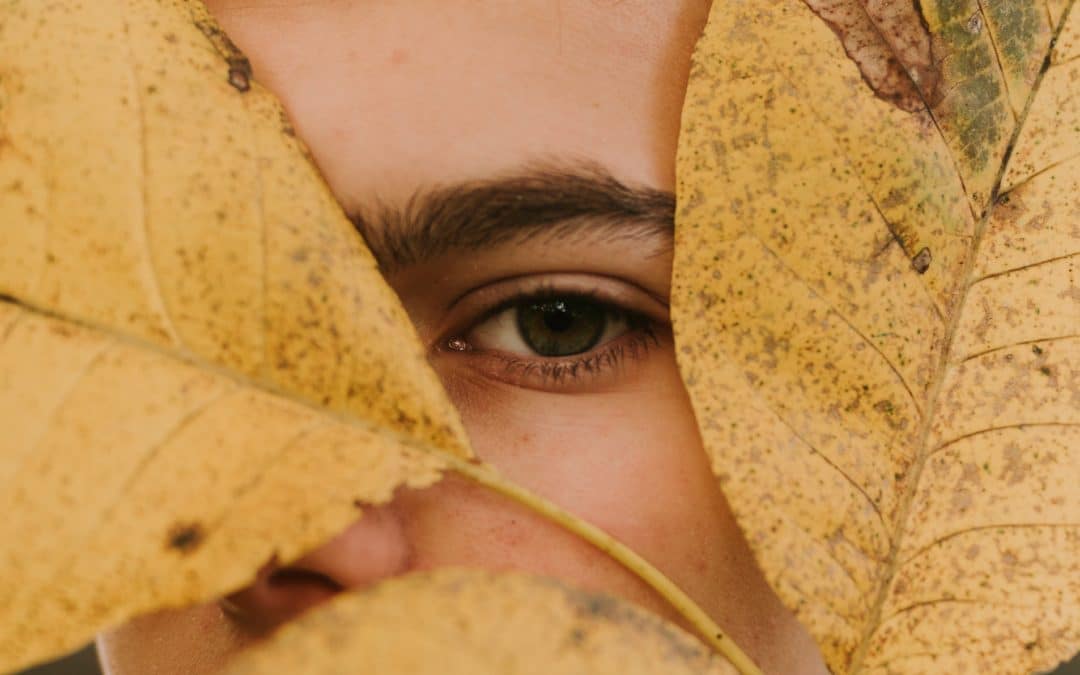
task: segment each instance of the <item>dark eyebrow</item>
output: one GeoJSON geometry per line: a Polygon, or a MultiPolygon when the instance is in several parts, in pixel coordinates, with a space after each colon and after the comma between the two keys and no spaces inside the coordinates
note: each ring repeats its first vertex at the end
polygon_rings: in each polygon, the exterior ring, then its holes
{"type": "Polygon", "coordinates": [[[401,206],[376,205],[349,215],[385,271],[426,261],[455,249],[474,250],[533,240],[578,242],[586,237],[591,241],[644,240],[652,253],[670,249],[673,237],[675,200],[673,193],[646,186],[629,186],[598,165],[581,163],[569,166],[535,165],[513,174],[419,190],[401,206]]]}

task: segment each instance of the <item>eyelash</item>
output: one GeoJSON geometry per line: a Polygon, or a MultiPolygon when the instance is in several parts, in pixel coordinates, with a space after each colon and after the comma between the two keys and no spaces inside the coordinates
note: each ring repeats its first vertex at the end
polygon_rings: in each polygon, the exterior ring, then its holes
{"type": "Polygon", "coordinates": [[[517,356],[497,356],[504,360],[506,369],[516,371],[525,376],[537,376],[544,384],[558,384],[568,381],[578,381],[603,374],[606,370],[616,368],[628,357],[636,360],[644,357],[648,349],[657,343],[655,332],[651,327],[635,328],[588,353],[555,361],[530,360],[517,356]]]}
{"type": "Polygon", "coordinates": [[[453,340],[461,340],[477,326],[507,309],[533,302],[564,298],[584,299],[595,303],[607,312],[623,314],[629,326],[626,332],[582,354],[564,357],[539,357],[530,358],[498,351],[475,351],[470,347],[464,351],[446,347],[447,351],[477,358],[487,358],[499,360],[503,374],[514,373],[523,378],[533,378],[531,382],[518,384],[541,388],[562,385],[587,383],[619,367],[628,359],[639,360],[645,357],[651,348],[658,345],[657,320],[604,298],[597,290],[562,290],[552,283],[545,283],[534,290],[510,296],[483,312],[463,329],[441,341],[444,346],[453,340]]]}

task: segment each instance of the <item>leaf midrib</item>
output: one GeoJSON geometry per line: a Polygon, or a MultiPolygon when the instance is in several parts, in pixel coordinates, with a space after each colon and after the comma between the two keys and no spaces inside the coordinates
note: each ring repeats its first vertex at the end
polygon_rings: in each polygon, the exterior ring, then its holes
{"type": "Polygon", "coordinates": [[[379,423],[320,406],[313,401],[300,397],[295,393],[275,386],[267,382],[255,380],[239,372],[200,358],[192,352],[171,350],[154,343],[117,330],[115,327],[104,325],[78,317],[69,316],[46,307],[39,306],[23,299],[0,293],[0,302],[12,305],[35,315],[68,323],[107,336],[113,343],[152,353],[177,362],[186,364],[229,381],[238,386],[258,391],[283,399],[300,406],[318,415],[341,423],[346,426],[363,428],[394,440],[398,444],[424,450],[436,456],[456,456],[446,450],[433,446],[428,442],[399,432],[379,423]]]}

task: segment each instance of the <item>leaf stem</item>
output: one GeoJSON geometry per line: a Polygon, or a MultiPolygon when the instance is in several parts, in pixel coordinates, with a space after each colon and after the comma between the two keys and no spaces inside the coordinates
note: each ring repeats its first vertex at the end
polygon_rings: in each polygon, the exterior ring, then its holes
{"type": "Polygon", "coordinates": [[[632,549],[597,527],[502,477],[490,465],[470,462],[453,456],[444,456],[454,470],[479,484],[483,485],[545,517],[587,541],[634,573],[658,593],[715,649],[725,656],[741,675],[763,675],[761,671],[742,650],[698,605],[667,577],[632,549]]]}

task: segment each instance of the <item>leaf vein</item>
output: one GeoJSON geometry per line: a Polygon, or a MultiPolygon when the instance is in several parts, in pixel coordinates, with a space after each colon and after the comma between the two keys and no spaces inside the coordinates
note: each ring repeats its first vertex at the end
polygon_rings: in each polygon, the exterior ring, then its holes
{"type": "MultiPolygon", "coordinates": [[[[289,436],[273,454],[262,462],[259,472],[234,490],[231,496],[233,502],[249,492],[263,480],[271,468],[290,450],[307,437],[316,432],[329,427],[333,423],[317,419],[311,423],[303,427],[295,433],[289,436]]],[[[206,526],[204,535],[208,538],[218,531],[230,514],[227,510],[206,526]]]]}
{"type": "Polygon", "coordinates": [[[1043,265],[1048,264],[1075,257],[1080,256],[1080,251],[1075,251],[1069,253],[1037,261],[1005,270],[988,274],[973,280],[969,288],[983,281],[1037,267],[1043,265]]]}
{"type": "Polygon", "coordinates": [[[145,101],[137,71],[137,60],[130,37],[130,24],[125,20],[123,24],[125,40],[128,52],[129,72],[132,96],[136,110],[140,174],[136,179],[140,191],[139,212],[136,218],[138,223],[132,232],[142,252],[144,277],[149,293],[149,300],[160,317],[167,336],[177,346],[183,346],[166,301],[162,292],[150,243],[148,193],[149,161],[147,147],[149,141],[145,108],[145,101]]]}
{"type": "MultiPolygon", "coordinates": [[[[266,216],[265,193],[262,164],[258,161],[260,156],[257,139],[253,133],[253,145],[252,160],[255,189],[254,202],[256,218],[260,229],[260,296],[258,303],[259,319],[258,337],[259,343],[257,350],[260,360],[255,372],[260,376],[266,376],[269,362],[268,351],[269,338],[268,306],[269,271],[268,262],[269,234],[266,216]]],[[[245,110],[250,116],[251,97],[243,97],[245,104],[245,110]]]]}
{"type": "MultiPolygon", "coordinates": [[[[859,584],[854,577],[853,573],[841,561],[825,540],[809,536],[808,541],[812,544],[821,549],[828,558],[843,572],[845,576],[850,582],[852,587],[857,591],[857,595],[861,598],[862,594],[858,592],[861,588],[859,584]]],[[[782,509],[778,509],[777,512],[786,521],[799,531],[806,532],[795,519],[782,509]]],[[[877,560],[875,558],[857,546],[854,546],[854,550],[864,557],[872,560],[877,560]]],[[[834,599],[831,595],[822,599],[829,601],[834,599]]],[[[835,612],[839,615],[839,611],[835,612]]]]}
{"type": "Polygon", "coordinates": [[[1080,528],[1080,522],[1027,522],[1023,523],[991,523],[969,526],[941,536],[916,550],[907,558],[902,561],[901,566],[905,566],[944,543],[954,538],[987,530],[998,529],[1059,529],[1080,528]]]}
{"type": "Polygon", "coordinates": [[[7,323],[3,326],[2,337],[0,337],[0,346],[6,343],[17,327],[25,317],[27,312],[23,311],[19,305],[15,303],[10,303],[0,300],[4,304],[9,304],[15,309],[7,323]]]}
{"type": "Polygon", "coordinates": [[[1056,169],[1072,161],[1080,159],[1080,154],[1076,154],[1050,164],[1026,176],[1017,183],[1013,184],[1005,191],[1001,194],[1010,194],[1017,189],[1023,186],[1040,175],[1056,169]]]}
{"type": "MultiPolygon", "coordinates": [[[[861,494],[876,514],[884,532],[889,536],[889,529],[886,521],[877,504],[860,484],[841,467],[819,450],[794,427],[775,407],[772,403],[763,397],[763,402],[783,425],[789,429],[790,433],[813,453],[817,455],[838,473],[856,490],[861,494]]],[[[864,551],[865,555],[872,558],[877,558],[864,551]]]]}
{"type": "MultiPolygon", "coordinates": [[[[47,435],[49,430],[54,427],[56,419],[60,414],[66,404],[76,392],[78,386],[90,371],[99,364],[108,352],[117,343],[110,339],[105,339],[91,352],[89,357],[86,361],[65,385],[64,389],[48,414],[44,416],[44,422],[34,441],[28,444],[18,463],[11,473],[12,476],[17,476],[22,470],[29,458],[37,452],[47,435]]],[[[12,480],[11,485],[19,484],[19,480],[12,480]]]]}
{"type": "Polygon", "coordinates": [[[1012,108],[1012,96],[1008,80],[1004,70],[1004,65],[1001,56],[1001,51],[998,46],[995,25],[990,19],[983,5],[984,0],[977,0],[978,11],[982,15],[983,25],[987,27],[987,31],[992,49],[993,49],[998,72],[1001,77],[1001,81],[1005,91],[1005,97],[1009,104],[1015,122],[1017,111],[1012,108]]]}
{"type": "Polygon", "coordinates": [[[944,442],[933,449],[926,455],[927,459],[932,456],[937,454],[948,447],[956,443],[978,435],[1004,430],[1015,429],[1022,430],[1027,427],[1080,427],[1080,420],[1073,422],[1063,422],[1059,421],[1045,422],[1026,422],[990,427],[967,433],[944,442]]]}
{"type": "MultiPolygon", "coordinates": [[[[863,2],[854,3],[863,11],[878,37],[880,41],[886,45],[898,63],[903,66],[903,72],[911,83],[914,90],[922,103],[940,138],[944,141],[955,172],[966,195],[967,191],[966,183],[957,157],[948,145],[947,137],[922,89],[900,57],[900,55],[886,37],[863,2]]],[[[916,4],[917,11],[921,12],[916,4]]],[[[972,215],[976,215],[972,209],[972,215]]],[[[969,209],[972,208],[969,202],[969,209]]]]}
{"type": "Polygon", "coordinates": [[[825,304],[830,313],[836,316],[866,344],[877,353],[884,363],[888,366],[907,393],[917,413],[921,418],[923,410],[913,391],[897,367],[867,335],[852,323],[850,319],[838,310],[807,281],[800,275],[769,246],[758,234],[751,231],[751,235],[763,248],[771,256],[815,297],[825,304]]]}
{"type": "Polygon", "coordinates": [[[1080,54],[1075,55],[1066,59],[1055,61],[1050,64],[1050,69],[1053,69],[1062,66],[1070,64],[1080,59],[1080,54]]]}
{"type": "Polygon", "coordinates": [[[1017,603],[981,598],[968,598],[943,596],[915,602],[902,607],[882,619],[882,625],[920,608],[952,603],[958,604],[987,605],[997,607],[1006,607],[1014,609],[1034,609],[1038,606],[1021,603],[1017,603]]]}
{"type": "MultiPolygon", "coordinates": [[[[915,254],[906,249],[902,240],[895,231],[894,223],[887,218],[879,203],[868,186],[864,181],[862,173],[858,170],[858,166],[854,161],[835,133],[830,129],[825,119],[811,102],[814,97],[806,96],[804,103],[820,126],[828,132],[844,160],[858,181],[862,194],[868,199],[891,236],[900,246],[905,255],[910,258],[915,254]]],[[[924,294],[938,317],[945,323],[943,311],[924,281],[919,277],[918,282],[924,294]]],[[[777,68],[774,63],[774,68],[794,91],[801,91],[796,84],[783,69],[777,68]]],[[[911,392],[904,381],[905,388],[911,392]]],[[[915,407],[919,409],[918,402],[915,407]]]]}
{"type": "Polygon", "coordinates": [[[954,363],[959,364],[964,363],[973,359],[1000,351],[1024,345],[1033,344],[1046,343],[1075,338],[1080,338],[1080,334],[1069,334],[1049,337],[1043,337],[1020,341],[983,350],[972,354],[954,363]]]}
{"type": "Polygon", "coordinates": [[[124,504],[125,497],[164,447],[197,420],[208,409],[235,391],[226,390],[196,406],[181,417],[157,440],[147,449],[116,491],[114,497],[102,510],[95,527],[81,537],[82,546],[72,546],[70,555],[59,565],[54,566],[54,572],[50,575],[52,585],[60,584],[63,576],[70,569],[71,565],[87,542],[93,542],[118,508],[124,504]]]}

